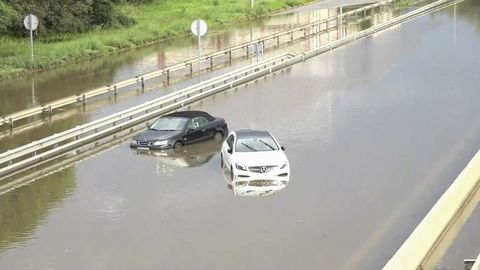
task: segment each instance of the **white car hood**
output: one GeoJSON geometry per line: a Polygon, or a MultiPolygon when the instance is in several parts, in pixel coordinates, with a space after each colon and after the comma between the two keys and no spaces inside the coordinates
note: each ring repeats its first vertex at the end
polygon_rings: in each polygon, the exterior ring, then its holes
{"type": "Polygon", "coordinates": [[[278,165],[280,166],[287,162],[288,162],[287,158],[283,151],[279,150],[277,151],[241,152],[236,152],[232,160],[233,163],[239,163],[248,167],[253,166],[263,166],[278,165]]]}

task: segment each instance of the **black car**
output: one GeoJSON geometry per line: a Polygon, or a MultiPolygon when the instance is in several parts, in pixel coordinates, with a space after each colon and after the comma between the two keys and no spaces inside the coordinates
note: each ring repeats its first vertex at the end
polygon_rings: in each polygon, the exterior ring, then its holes
{"type": "Polygon", "coordinates": [[[171,148],[178,150],[184,145],[190,144],[208,139],[214,139],[219,142],[222,141],[223,137],[228,134],[228,128],[224,118],[216,118],[205,112],[199,111],[181,111],[168,114],[161,117],[150,126],[148,130],[134,137],[129,147],[145,150],[159,150],[171,148]]]}

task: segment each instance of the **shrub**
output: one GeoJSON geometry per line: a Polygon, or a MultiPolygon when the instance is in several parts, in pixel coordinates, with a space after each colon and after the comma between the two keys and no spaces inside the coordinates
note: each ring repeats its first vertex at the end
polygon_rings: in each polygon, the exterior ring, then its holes
{"type": "Polygon", "coordinates": [[[3,2],[0,2],[0,33],[5,34],[9,32],[12,27],[14,19],[18,16],[13,8],[9,5],[3,2]]]}

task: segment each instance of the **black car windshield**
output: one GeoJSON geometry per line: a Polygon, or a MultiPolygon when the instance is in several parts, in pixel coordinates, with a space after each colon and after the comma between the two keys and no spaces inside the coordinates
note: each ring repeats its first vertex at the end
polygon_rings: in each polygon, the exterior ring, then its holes
{"type": "Polygon", "coordinates": [[[181,117],[161,117],[154,123],[150,126],[150,129],[158,131],[183,131],[189,119],[181,117]]]}
{"type": "Polygon", "coordinates": [[[272,137],[268,137],[264,136],[266,137],[241,137],[237,139],[235,151],[238,152],[246,152],[267,151],[272,151],[279,150],[279,148],[277,144],[273,139],[272,137]]]}

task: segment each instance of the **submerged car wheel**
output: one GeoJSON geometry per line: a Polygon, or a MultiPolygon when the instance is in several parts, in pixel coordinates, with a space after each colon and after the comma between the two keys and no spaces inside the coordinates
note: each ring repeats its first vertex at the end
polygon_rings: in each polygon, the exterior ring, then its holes
{"type": "Polygon", "coordinates": [[[181,141],[177,141],[173,146],[174,151],[175,151],[177,152],[181,150],[183,146],[183,143],[181,141]]]}
{"type": "Polygon", "coordinates": [[[223,133],[219,131],[217,131],[214,136],[214,140],[217,142],[220,142],[223,138],[223,133]]]}

